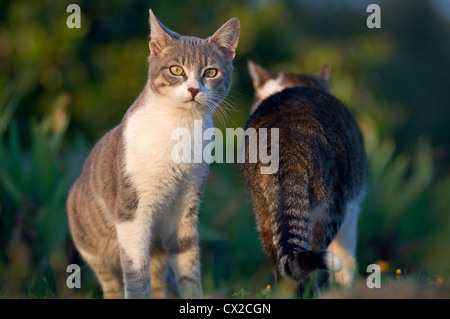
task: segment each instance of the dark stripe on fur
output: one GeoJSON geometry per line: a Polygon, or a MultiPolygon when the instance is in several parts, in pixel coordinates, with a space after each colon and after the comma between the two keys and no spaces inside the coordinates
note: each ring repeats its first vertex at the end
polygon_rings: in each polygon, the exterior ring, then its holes
{"type": "Polygon", "coordinates": [[[178,254],[189,250],[195,247],[197,243],[197,238],[193,236],[192,237],[182,238],[176,238],[175,236],[171,236],[171,237],[165,244],[165,246],[167,253],[172,254],[178,254]]]}
{"type": "Polygon", "coordinates": [[[131,221],[135,218],[135,213],[139,203],[137,191],[131,182],[128,178],[124,178],[121,182],[118,201],[119,204],[117,212],[117,216],[118,220],[122,222],[131,221]]]}

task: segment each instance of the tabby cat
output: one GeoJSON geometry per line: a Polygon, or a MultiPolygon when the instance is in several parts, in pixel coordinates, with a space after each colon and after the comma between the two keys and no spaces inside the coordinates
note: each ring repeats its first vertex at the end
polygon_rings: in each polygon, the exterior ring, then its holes
{"type": "MultiPolygon", "coordinates": [[[[265,165],[261,162],[251,163],[248,155],[249,141],[245,141],[245,160],[241,167],[244,178],[250,190],[258,228],[264,250],[271,259],[275,278],[293,278],[298,284],[300,292],[315,269],[324,269],[335,273],[334,278],[343,285],[351,285],[356,265],[355,254],[357,220],[359,205],[364,193],[366,162],[362,136],[355,121],[342,103],[328,93],[329,67],[325,66],[314,75],[302,75],[282,73],[278,75],[273,74],[249,60],[249,69],[255,90],[255,99],[246,128],[279,128],[279,134],[279,169],[273,174],[260,174],[260,167],[265,165]]],[[[314,286],[319,294],[317,282],[314,286]]]]}
{"type": "Polygon", "coordinates": [[[213,113],[229,91],[232,75],[232,63],[239,38],[240,24],[238,18],[232,18],[211,36],[205,39],[180,35],[164,27],[150,10],[150,50],[148,79],[144,89],[125,114],[121,123],[110,131],[97,142],[84,164],[82,172],[70,191],[67,202],[70,231],[77,249],[95,273],[101,285],[105,298],[165,298],[164,273],[169,264],[174,274],[182,297],[202,297],[197,226],[197,211],[210,167],[205,161],[192,163],[175,163],[172,157],[172,148],[177,141],[172,139],[173,131],[179,128],[185,128],[192,132],[195,121],[202,121],[203,130],[213,126],[212,117],[213,113]]]}

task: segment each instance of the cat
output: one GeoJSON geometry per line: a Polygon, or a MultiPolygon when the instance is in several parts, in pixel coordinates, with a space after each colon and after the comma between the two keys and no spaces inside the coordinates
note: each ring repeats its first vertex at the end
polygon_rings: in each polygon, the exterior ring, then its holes
{"type": "MultiPolygon", "coordinates": [[[[244,145],[245,159],[241,169],[245,181],[250,191],[263,250],[271,258],[275,279],[292,278],[297,282],[299,293],[303,291],[315,269],[324,269],[335,273],[334,277],[341,285],[351,285],[356,267],[355,253],[357,220],[360,204],[365,192],[366,161],[362,135],[355,121],[344,105],[329,93],[330,68],[326,65],[314,75],[306,75],[283,73],[273,74],[250,60],[248,64],[256,95],[245,128],[279,128],[278,162],[279,170],[272,174],[260,174],[261,162],[251,163],[248,155],[249,143],[247,138],[244,145]]],[[[314,276],[313,288],[319,296],[320,290],[314,276]]]]}
{"type": "Polygon", "coordinates": [[[230,89],[234,58],[239,38],[240,23],[237,18],[230,19],[211,36],[205,39],[180,35],[166,28],[149,10],[150,31],[148,79],[143,90],[125,114],[120,124],[108,132],[98,141],[85,161],[80,177],[76,180],[68,195],[67,204],[70,232],[78,251],[94,272],[100,283],[105,298],[166,298],[164,272],[170,265],[176,279],[181,297],[202,297],[197,225],[198,208],[210,167],[204,160],[200,163],[174,163],[171,154],[171,148],[176,142],[172,137],[173,130],[186,127],[192,133],[195,120],[201,120],[204,130],[213,125],[212,115],[230,89]]]}

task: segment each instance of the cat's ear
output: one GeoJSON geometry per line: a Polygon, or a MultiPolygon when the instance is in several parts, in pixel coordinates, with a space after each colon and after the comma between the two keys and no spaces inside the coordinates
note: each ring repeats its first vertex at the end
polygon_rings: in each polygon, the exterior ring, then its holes
{"type": "Polygon", "coordinates": [[[322,79],[327,81],[328,82],[329,82],[330,74],[330,69],[329,65],[324,65],[319,71],[315,73],[315,75],[322,79]]]}
{"type": "Polygon", "coordinates": [[[248,60],[248,67],[250,75],[253,81],[253,84],[255,88],[259,87],[265,83],[267,81],[272,78],[274,78],[274,76],[272,73],[265,69],[261,66],[255,63],[251,60],[248,60]]]}
{"type": "Polygon", "coordinates": [[[210,37],[206,40],[209,42],[216,42],[219,46],[220,50],[223,54],[227,63],[231,62],[234,58],[239,39],[240,29],[240,22],[238,18],[233,18],[229,20],[221,27],[210,37]]]}
{"type": "Polygon", "coordinates": [[[174,39],[178,39],[180,36],[176,33],[170,30],[163,25],[156,17],[151,9],[149,11],[150,35],[150,40],[149,47],[151,51],[151,55],[159,55],[162,50],[169,45],[174,39]]]}

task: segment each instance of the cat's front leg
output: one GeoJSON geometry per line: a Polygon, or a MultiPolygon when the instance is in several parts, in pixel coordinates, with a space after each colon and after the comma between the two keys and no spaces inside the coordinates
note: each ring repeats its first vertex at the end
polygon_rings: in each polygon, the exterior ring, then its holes
{"type": "Polygon", "coordinates": [[[120,246],[120,258],[124,281],[124,294],[126,299],[142,299],[151,297],[149,266],[150,256],[150,238],[151,220],[149,216],[137,208],[135,216],[132,220],[117,221],[116,225],[117,233],[120,246]]]}
{"type": "Polygon", "coordinates": [[[180,294],[182,298],[200,298],[203,296],[201,284],[200,257],[198,242],[197,221],[197,215],[199,198],[195,198],[193,201],[185,200],[180,202],[183,204],[179,211],[174,212],[174,215],[178,216],[177,220],[173,225],[178,227],[165,234],[163,241],[164,246],[167,253],[169,262],[177,281],[180,294]]]}

